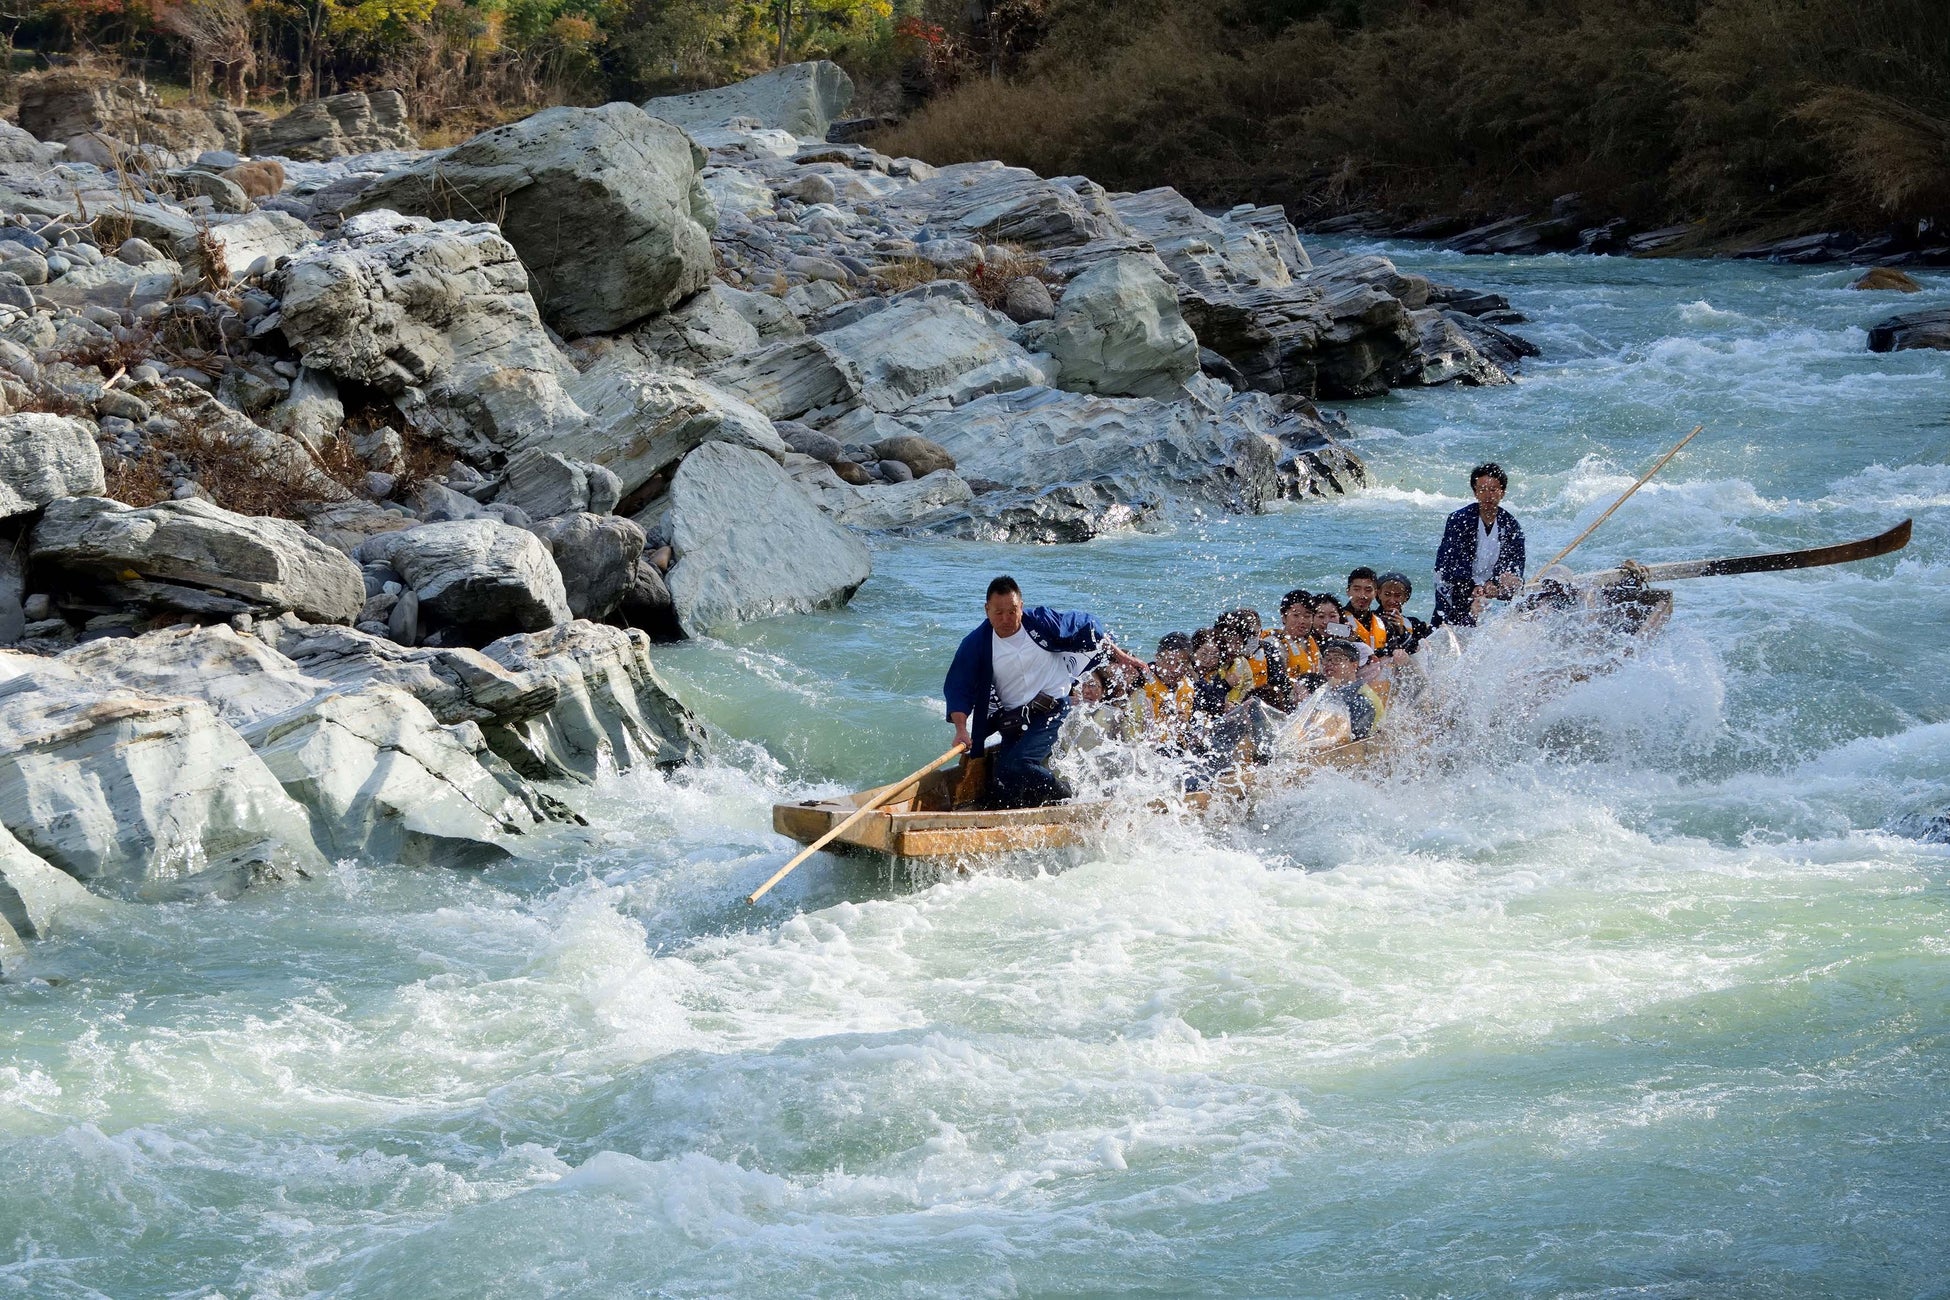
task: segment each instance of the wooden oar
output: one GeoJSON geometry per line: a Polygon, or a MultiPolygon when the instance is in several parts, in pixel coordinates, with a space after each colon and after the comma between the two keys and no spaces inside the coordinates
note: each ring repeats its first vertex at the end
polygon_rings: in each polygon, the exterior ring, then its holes
{"type": "Polygon", "coordinates": [[[1675,456],[1695,437],[1705,428],[1703,424],[1697,426],[1684,438],[1667,452],[1568,545],[1541,568],[1540,573],[1561,562],[1675,456]]]}
{"type": "Polygon", "coordinates": [[[811,855],[904,790],[964,751],[965,746],[958,743],[947,752],[901,780],[881,788],[863,805],[800,852],[747,898],[748,905],[755,902],[811,855]]]}
{"type": "Polygon", "coordinates": [[[1911,539],[1912,520],[1906,519],[1880,535],[1851,542],[1800,550],[1727,558],[1672,562],[1612,569],[1578,575],[1574,581],[1577,586],[1611,585],[1630,580],[1652,583],[1694,578],[1784,571],[1827,566],[1872,558],[1903,549],[1911,539]]]}

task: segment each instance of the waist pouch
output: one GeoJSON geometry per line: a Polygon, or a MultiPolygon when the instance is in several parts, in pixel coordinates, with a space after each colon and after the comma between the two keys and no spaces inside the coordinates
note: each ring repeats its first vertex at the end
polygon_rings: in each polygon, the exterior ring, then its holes
{"type": "Polygon", "coordinates": [[[1067,701],[1042,692],[1025,705],[997,713],[994,718],[996,730],[1005,743],[1015,743],[1032,727],[1058,712],[1067,701]]]}

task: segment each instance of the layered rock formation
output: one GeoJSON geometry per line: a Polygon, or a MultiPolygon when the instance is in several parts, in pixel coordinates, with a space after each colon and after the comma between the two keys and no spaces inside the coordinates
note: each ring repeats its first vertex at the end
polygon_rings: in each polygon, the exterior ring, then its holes
{"type": "Polygon", "coordinates": [[[1501,384],[1526,350],[1501,299],[1440,286],[1373,256],[1309,255],[1277,208],[1204,213],[1170,189],[1128,194],[987,162],[940,169],[821,139],[851,90],[832,65],[800,65],[721,90],[647,104],[550,109],[436,154],[415,150],[397,94],[341,95],[272,119],[160,108],[140,85],[42,76],[23,91],[22,132],[0,131],[0,646],[0,850],[0,961],[80,899],[171,897],[315,870],[333,858],[484,864],[574,825],[575,788],[601,771],[687,760],[702,733],[651,672],[648,642],[844,604],[873,571],[863,535],[941,534],[1052,543],[1169,523],[1178,509],[1247,511],[1346,491],[1364,472],[1315,398],[1370,395],[1400,384],[1501,384]]]}

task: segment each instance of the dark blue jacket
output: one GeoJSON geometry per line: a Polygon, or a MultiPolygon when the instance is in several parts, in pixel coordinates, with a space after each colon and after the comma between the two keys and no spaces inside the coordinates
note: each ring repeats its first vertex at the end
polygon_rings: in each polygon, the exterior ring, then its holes
{"type": "MultiPolygon", "coordinates": [[[[985,620],[961,641],[943,683],[947,714],[965,713],[974,750],[979,753],[994,729],[991,719],[1000,706],[993,692],[993,646],[991,625],[985,620]]],[[[1082,611],[1058,611],[1039,606],[1024,609],[1023,625],[1036,645],[1053,652],[1098,652],[1105,633],[1097,617],[1082,611]]]]}
{"type": "MultiPolygon", "coordinates": [[[[1435,560],[1436,586],[1436,621],[1471,625],[1470,609],[1479,534],[1480,507],[1472,503],[1448,517],[1435,560]]],[[[1499,547],[1494,576],[1510,573],[1523,577],[1526,564],[1525,538],[1520,525],[1508,510],[1499,510],[1499,547]]]]}

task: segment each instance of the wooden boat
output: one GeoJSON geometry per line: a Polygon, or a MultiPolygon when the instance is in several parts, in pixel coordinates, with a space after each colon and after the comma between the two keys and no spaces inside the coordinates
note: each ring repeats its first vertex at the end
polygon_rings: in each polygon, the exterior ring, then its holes
{"type": "MultiPolygon", "coordinates": [[[[986,787],[987,758],[965,756],[957,767],[930,772],[909,783],[837,836],[829,847],[873,852],[899,859],[952,859],[1080,846],[1100,836],[1119,805],[1108,799],[1079,800],[1038,809],[991,810],[977,806],[986,787]]],[[[1626,647],[1655,635],[1671,619],[1673,592],[1644,585],[1649,581],[1783,571],[1866,559],[1901,549],[1910,539],[1910,520],[1876,537],[1829,547],[1728,559],[1629,567],[1578,578],[1576,588],[1538,589],[1532,608],[1540,612],[1572,608],[1584,617],[1563,624],[1570,634],[1620,640],[1626,647]]],[[[1375,736],[1310,753],[1298,764],[1269,769],[1239,768],[1215,784],[1217,795],[1241,794],[1268,779],[1299,779],[1318,768],[1358,768],[1374,761],[1404,742],[1385,728],[1375,736]]],[[[890,791],[880,787],[832,799],[773,805],[774,831],[803,844],[812,844],[890,791]]],[[[1211,791],[1183,795],[1182,805],[1202,813],[1216,801],[1211,791]]],[[[1171,805],[1161,799],[1151,806],[1164,813],[1171,805]]]]}
{"type": "MultiPolygon", "coordinates": [[[[988,757],[965,757],[958,766],[929,774],[846,829],[829,847],[868,851],[899,859],[950,859],[1081,846],[1101,836],[1120,804],[1110,799],[1079,800],[1040,808],[997,810],[978,806],[987,784],[988,757]]],[[[831,799],[773,805],[773,830],[800,843],[811,844],[874,800],[885,788],[874,788],[831,799]]],[[[1391,743],[1386,735],[1377,735],[1308,755],[1304,769],[1359,767],[1385,753],[1391,743]]],[[[1162,814],[1176,803],[1196,813],[1211,808],[1215,791],[1192,791],[1173,801],[1153,800],[1148,806],[1162,814]]],[[[1216,788],[1217,797],[1247,794],[1247,782],[1222,776],[1216,788]]]]}

